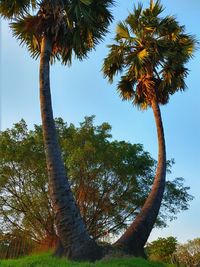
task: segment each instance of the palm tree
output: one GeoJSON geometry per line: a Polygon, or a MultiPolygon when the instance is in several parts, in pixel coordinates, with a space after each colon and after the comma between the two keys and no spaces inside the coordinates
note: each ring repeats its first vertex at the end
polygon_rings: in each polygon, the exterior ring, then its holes
{"type": "Polygon", "coordinates": [[[103,37],[107,31],[107,27],[112,20],[112,16],[109,9],[114,0],[37,0],[0,0],[0,14],[5,18],[14,19],[11,24],[13,34],[21,43],[26,45],[32,57],[35,58],[40,57],[40,70],[39,74],[40,84],[40,101],[44,144],[48,171],[50,195],[52,203],[58,235],[62,245],[62,253],[71,259],[84,259],[95,260],[101,256],[101,250],[89,235],[71,191],[64,167],[56,134],[52,108],[50,86],[50,63],[53,63],[56,59],[60,60],[63,64],[71,64],[73,56],[81,60],[86,56],[103,37]]]}
{"type": "Polygon", "coordinates": [[[103,71],[106,78],[107,76],[111,83],[115,75],[121,74],[121,78],[118,84],[117,89],[123,100],[128,100],[141,109],[152,108],[156,124],[158,141],[158,159],[157,168],[153,185],[150,193],[145,202],[143,207],[133,222],[121,237],[117,241],[115,245],[136,256],[144,256],[144,246],[149,236],[157,217],[163,196],[165,187],[166,165],[166,154],[164,132],[160,109],[160,105],[164,105],[168,102],[171,95],[178,91],[183,91],[186,87],[184,80],[187,75],[188,71],[185,65],[192,56],[196,42],[194,37],[186,34],[184,27],[179,24],[173,16],[160,17],[163,10],[159,0],[155,3],[151,0],[149,8],[143,9],[142,4],[138,4],[124,22],[120,22],[117,27],[115,39],[115,43],[109,46],[110,50],[108,56],[104,59],[103,71]]]}

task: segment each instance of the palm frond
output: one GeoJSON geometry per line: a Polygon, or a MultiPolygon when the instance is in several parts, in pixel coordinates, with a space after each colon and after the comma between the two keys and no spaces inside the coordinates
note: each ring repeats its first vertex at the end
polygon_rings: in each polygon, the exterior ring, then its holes
{"type": "Polygon", "coordinates": [[[180,32],[184,31],[184,27],[179,25],[179,24],[174,16],[167,16],[161,20],[160,21],[158,26],[157,29],[158,36],[163,37],[165,37],[164,36],[173,41],[177,39],[177,37],[180,33],[180,32]]]}
{"type": "Polygon", "coordinates": [[[109,45],[110,51],[107,57],[104,61],[102,70],[103,70],[105,77],[108,77],[110,82],[112,83],[113,79],[113,78],[117,73],[121,72],[123,68],[125,63],[124,58],[124,46],[120,45],[111,45],[110,47],[109,45]]]}
{"type": "Polygon", "coordinates": [[[138,3],[138,4],[137,8],[135,5],[134,8],[133,13],[130,15],[132,15],[138,20],[140,17],[142,13],[143,6],[142,3],[138,3]]]}
{"type": "MultiPolygon", "coordinates": [[[[108,26],[112,20],[113,17],[109,9],[114,4],[114,0],[97,0],[95,1],[90,1],[90,4],[87,4],[83,1],[72,1],[69,9],[65,10],[68,20],[73,22],[72,25],[73,29],[72,33],[73,35],[73,39],[72,48],[74,45],[73,52],[77,58],[82,59],[87,56],[87,53],[93,49],[104,37],[108,30],[108,26]]],[[[66,56],[63,60],[64,65],[66,62],[66,56]]]]}
{"type": "Polygon", "coordinates": [[[92,2],[92,0],[79,0],[86,5],[90,5],[92,2]]]}
{"type": "Polygon", "coordinates": [[[153,8],[150,8],[153,16],[156,17],[158,17],[164,10],[163,6],[161,4],[160,0],[155,1],[157,2],[151,7],[153,8]]]}
{"type": "Polygon", "coordinates": [[[134,90],[134,86],[136,81],[127,76],[122,76],[117,86],[117,90],[119,94],[123,101],[124,100],[128,100],[133,99],[135,94],[134,90]]]}
{"type": "Polygon", "coordinates": [[[37,58],[39,56],[40,52],[40,44],[41,38],[37,31],[34,30],[38,27],[38,21],[35,17],[28,14],[27,13],[26,17],[21,17],[14,20],[14,22],[10,23],[10,26],[12,30],[14,38],[15,36],[17,40],[19,40],[21,45],[26,45],[28,49],[28,50],[33,58],[37,58]]]}
{"type": "Polygon", "coordinates": [[[119,22],[121,23],[118,23],[116,30],[116,40],[120,41],[122,39],[127,39],[131,38],[128,27],[123,22],[119,22]]]}
{"type": "Polygon", "coordinates": [[[125,59],[125,66],[128,67],[129,71],[128,72],[133,74],[131,75],[138,78],[136,79],[140,79],[142,76],[146,76],[148,73],[148,69],[147,67],[150,60],[148,51],[146,51],[146,49],[139,50],[141,49],[136,50],[135,48],[135,50],[130,52],[126,54],[125,59]]]}
{"type": "Polygon", "coordinates": [[[134,10],[132,14],[131,12],[125,21],[125,23],[129,26],[132,33],[132,34],[136,34],[136,36],[139,32],[140,33],[142,27],[141,26],[141,20],[140,20],[142,13],[142,7],[143,7],[141,3],[138,3],[138,7],[134,6],[134,10]]]}
{"type": "Polygon", "coordinates": [[[196,40],[195,36],[191,35],[182,34],[182,33],[179,35],[178,42],[181,48],[182,52],[182,54],[183,54],[185,58],[190,59],[192,56],[193,58],[194,53],[197,49],[197,47],[199,44],[200,43],[196,40]]]}
{"type": "Polygon", "coordinates": [[[25,12],[28,12],[30,8],[36,9],[37,1],[35,0],[0,0],[0,13],[5,19],[9,19],[15,17],[19,15],[21,15],[25,12]]]}
{"type": "Polygon", "coordinates": [[[144,62],[144,61],[147,57],[148,59],[149,53],[145,47],[144,49],[143,49],[137,53],[138,60],[142,62],[144,62]]]}

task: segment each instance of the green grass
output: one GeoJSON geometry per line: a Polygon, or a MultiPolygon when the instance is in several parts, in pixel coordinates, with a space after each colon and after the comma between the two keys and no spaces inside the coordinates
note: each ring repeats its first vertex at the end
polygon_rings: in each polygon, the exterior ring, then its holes
{"type": "Polygon", "coordinates": [[[76,262],[68,261],[64,258],[60,259],[56,258],[51,255],[51,253],[46,253],[42,254],[29,256],[14,260],[0,260],[0,267],[175,267],[172,265],[167,265],[160,263],[152,262],[148,261],[138,258],[130,258],[126,257],[117,259],[118,258],[110,259],[105,259],[94,263],[84,262],[76,262]]]}

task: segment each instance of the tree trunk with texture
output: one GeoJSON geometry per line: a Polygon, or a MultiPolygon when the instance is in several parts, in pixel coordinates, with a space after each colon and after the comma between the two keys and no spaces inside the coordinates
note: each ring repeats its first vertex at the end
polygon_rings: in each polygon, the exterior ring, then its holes
{"type": "Polygon", "coordinates": [[[166,158],[165,141],[161,115],[159,106],[156,99],[154,99],[151,106],[153,111],[156,124],[158,140],[158,163],[156,172],[154,180],[151,191],[142,208],[139,214],[138,214],[133,222],[121,237],[117,241],[114,245],[119,248],[120,248],[129,254],[133,254],[135,256],[141,257],[145,257],[144,246],[152,230],[158,214],[161,204],[165,187],[166,167],[166,158]]]}
{"type": "Polygon", "coordinates": [[[55,222],[59,238],[62,245],[62,254],[73,260],[95,260],[101,257],[101,250],[97,244],[90,237],[87,231],[79,210],[74,199],[66,174],[57,138],[52,109],[50,86],[50,68],[49,64],[52,45],[50,38],[44,36],[41,45],[40,68],[40,99],[42,123],[44,145],[49,179],[49,187],[52,204],[55,217],[55,222]]]}

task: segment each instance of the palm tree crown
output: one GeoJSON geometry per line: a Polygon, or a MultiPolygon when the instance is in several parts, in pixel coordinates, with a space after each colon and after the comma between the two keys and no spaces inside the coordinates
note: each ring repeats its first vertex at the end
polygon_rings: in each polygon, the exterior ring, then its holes
{"type": "Polygon", "coordinates": [[[112,20],[112,16],[110,12],[109,7],[113,4],[113,0],[44,0],[40,1],[34,0],[0,0],[0,13],[6,18],[14,18],[14,20],[11,24],[13,35],[19,39],[21,43],[26,45],[32,56],[37,58],[40,54],[41,48],[41,40],[44,35],[49,37],[52,42],[52,48],[51,59],[57,59],[61,60],[63,64],[70,64],[72,59],[73,54],[80,59],[84,58],[87,54],[103,37],[107,31],[107,27],[112,20]]]}
{"type": "Polygon", "coordinates": [[[192,55],[195,47],[196,41],[194,37],[186,34],[184,26],[180,26],[174,17],[170,16],[162,17],[160,15],[164,9],[158,0],[155,4],[151,0],[150,7],[143,10],[142,4],[138,4],[138,7],[134,7],[134,12],[130,14],[124,22],[120,22],[117,26],[115,39],[115,43],[109,46],[110,50],[108,56],[104,61],[103,70],[105,76],[108,77],[110,82],[113,82],[113,77],[119,73],[123,73],[118,84],[118,90],[121,96],[125,100],[131,100],[135,104],[141,108],[146,108],[151,105],[152,98],[156,95],[158,104],[166,104],[170,96],[179,90],[184,90],[186,87],[184,80],[188,72],[185,65],[192,55]]]}

